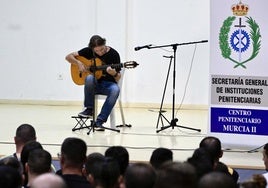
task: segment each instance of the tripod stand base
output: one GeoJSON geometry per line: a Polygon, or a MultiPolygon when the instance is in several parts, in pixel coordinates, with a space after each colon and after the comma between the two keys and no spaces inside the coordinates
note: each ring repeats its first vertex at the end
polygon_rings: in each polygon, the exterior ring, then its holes
{"type": "Polygon", "coordinates": [[[192,130],[194,131],[201,132],[201,129],[197,129],[189,127],[178,125],[177,124],[178,119],[176,118],[172,120],[171,119],[170,125],[166,126],[162,126],[159,131],[158,129],[156,132],[156,133],[160,133],[159,132],[164,130],[170,128],[174,129],[175,127],[180,128],[182,128],[192,130]]]}
{"type": "Polygon", "coordinates": [[[126,127],[131,128],[133,126],[130,124],[122,124],[115,126],[119,128],[126,127]]]}

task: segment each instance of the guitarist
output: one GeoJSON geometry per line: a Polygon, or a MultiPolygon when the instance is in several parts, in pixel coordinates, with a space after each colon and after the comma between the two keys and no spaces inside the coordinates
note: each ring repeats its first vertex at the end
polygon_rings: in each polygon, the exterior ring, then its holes
{"type": "MultiPolygon", "coordinates": [[[[121,68],[114,69],[109,66],[104,70],[102,76],[97,80],[94,76],[94,74],[90,74],[85,78],[84,93],[84,111],[80,112],[77,116],[86,117],[92,117],[93,115],[94,94],[99,94],[106,95],[107,97],[103,105],[100,113],[97,117],[95,124],[97,130],[101,131],[104,130],[102,126],[104,122],[106,122],[115,104],[120,92],[120,89],[117,83],[121,77],[120,72],[121,68]]],[[[106,46],[106,39],[105,39],[98,35],[93,35],[90,40],[88,46],[76,52],[72,52],[66,56],[66,60],[70,63],[74,64],[78,66],[80,72],[89,72],[88,68],[80,61],[75,57],[82,56],[88,59],[99,58],[103,63],[107,65],[112,64],[120,64],[120,56],[118,52],[114,49],[112,47],[106,46]]]]}

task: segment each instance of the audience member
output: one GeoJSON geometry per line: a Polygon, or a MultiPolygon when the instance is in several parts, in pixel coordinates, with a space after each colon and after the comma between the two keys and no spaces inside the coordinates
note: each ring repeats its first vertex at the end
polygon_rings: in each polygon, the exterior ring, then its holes
{"type": "Polygon", "coordinates": [[[115,159],[107,157],[103,157],[103,158],[94,154],[87,158],[89,159],[86,164],[86,170],[88,179],[91,183],[92,186],[96,188],[118,188],[121,181],[120,180],[120,171],[118,163],[115,159]]]}
{"type": "Polygon", "coordinates": [[[8,156],[10,157],[5,157],[4,159],[0,160],[0,166],[8,166],[13,168],[18,171],[21,177],[22,181],[23,184],[25,177],[24,179],[23,168],[21,162],[19,161],[14,157],[12,156],[8,156]]]}
{"type": "MultiPolygon", "coordinates": [[[[36,139],[36,134],[35,130],[33,126],[29,124],[23,124],[18,127],[17,126],[16,132],[14,137],[15,147],[16,145],[16,150],[14,154],[5,157],[9,157],[11,156],[15,158],[20,161],[22,149],[27,142],[31,141],[35,141],[36,139]]],[[[4,156],[2,159],[5,158],[4,156]]]]}
{"type": "Polygon", "coordinates": [[[84,174],[87,178],[91,185],[94,187],[96,186],[94,179],[94,176],[100,176],[100,172],[99,168],[100,164],[104,162],[105,160],[105,158],[103,154],[96,152],[88,155],[86,161],[85,166],[85,170],[84,174]]]}
{"type": "Polygon", "coordinates": [[[67,137],[63,142],[61,146],[61,150],[60,159],[61,170],[59,174],[64,180],[69,188],[88,188],[92,187],[91,185],[84,175],[82,171],[84,163],[86,162],[86,158],[87,146],[85,142],[81,139],[72,137],[67,137]]]}
{"type": "Polygon", "coordinates": [[[31,188],[67,188],[66,184],[63,179],[59,176],[55,174],[51,173],[47,173],[40,175],[33,180],[31,188]]]}
{"type": "MultiPolygon", "coordinates": [[[[267,182],[267,184],[268,184],[268,144],[267,142],[264,146],[263,151],[263,159],[265,167],[265,168],[267,172],[262,175],[265,177],[265,178],[267,182]]],[[[268,185],[266,187],[267,188],[268,188],[268,185]]]]}
{"type": "Polygon", "coordinates": [[[173,153],[170,149],[166,148],[158,148],[156,149],[152,152],[152,154],[150,160],[151,165],[156,169],[157,169],[165,162],[169,161],[173,161],[173,153]]]}
{"type": "Polygon", "coordinates": [[[267,182],[264,176],[260,174],[254,174],[256,175],[252,175],[251,179],[243,182],[241,183],[240,184],[240,188],[266,188],[267,184],[267,182]]]}
{"type": "Polygon", "coordinates": [[[105,152],[105,157],[109,157],[113,158],[118,162],[120,169],[120,174],[123,176],[129,164],[129,154],[126,148],[122,146],[110,146],[105,152]]]}
{"type": "Polygon", "coordinates": [[[12,167],[4,165],[2,166],[0,166],[0,187],[3,188],[21,188],[22,186],[22,179],[20,174],[17,170],[12,167]]]}
{"type": "Polygon", "coordinates": [[[45,150],[41,149],[35,149],[29,153],[28,160],[26,163],[25,168],[28,178],[28,182],[26,187],[25,185],[25,188],[30,187],[32,183],[35,178],[42,174],[47,173],[51,171],[51,166],[52,158],[50,154],[50,153],[45,150]]]}
{"type": "Polygon", "coordinates": [[[194,166],[196,170],[197,176],[198,180],[199,179],[204,175],[208,173],[213,171],[214,169],[214,161],[211,156],[207,151],[206,149],[202,148],[197,148],[194,152],[192,156],[193,157],[188,158],[187,161],[188,162],[194,166]]]}
{"type": "Polygon", "coordinates": [[[23,148],[21,154],[21,163],[23,168],[24,182],[23,182],[25,187],[28,183],[28,175],[26,171],[26,164],[28,161],[29,156],[30,152],[35,150],[38,149],[43,149],[42,145],[39,142],[35,141],[30,141],[26,143],[23,148]]]}
{"type": "Polygon", "coordinates": [[[163,164],[157,171],[157,176],[154,188],[195,188],[197,184],[197,178],[195,168],[190,164],[186,162],[171,162],[171,161],[163,164]]]}
{"type": "Polygon", "coordinates": [[[237,185],[231,176],[225,173],[219,172],[217,172],[213,171],[201,177],[201,178],[198,183],[198,188],[210,188],[214,187],[219,188],[237,188],[237,185]]]}
{"type": "Polygon", "coordinates": [[[214,161],[214,166],[215,166],[214,170],[217,171],[226,172],[224,173],[229,173],[235,181],[236,182],[238,181],[239,177],[239,176],[238,172],[220,161],[220,159],[223,155],[223,151],[222,149],[221,142],[218,138],[211,136],[207,136],[209,137],[205,137],[200,143],[199,146],[200,148],[204,148],[209,152],[212,157],[214,161]],[[225,165],[226,167],[224,167],[225,165]],[[226,170],[227,167],[227,171],[226,170]]]}
{"type": "Polygon", "coordinates": [[[153,188],[156,180],[156,174],[155,170],[151,165],[144,163],[136,163],[129,165],[125,173],[124,181],[125,187],[126,188],[153,188]]]}

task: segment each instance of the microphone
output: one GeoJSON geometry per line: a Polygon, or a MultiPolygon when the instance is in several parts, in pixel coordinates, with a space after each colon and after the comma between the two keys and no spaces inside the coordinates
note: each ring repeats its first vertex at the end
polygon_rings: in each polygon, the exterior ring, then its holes
{"type": "Polygon", "coordinates": [[[143,48],[148,48],[148,50],[151,45],[152,47],[152,44],[148,44],[150,45],[139,46],[134,48],[135,51],[137,51],[143,48]]]}

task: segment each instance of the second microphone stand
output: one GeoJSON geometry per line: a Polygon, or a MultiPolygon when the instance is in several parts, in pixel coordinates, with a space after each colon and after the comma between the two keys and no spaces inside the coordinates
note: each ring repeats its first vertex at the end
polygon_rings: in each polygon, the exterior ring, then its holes
{"type": "Polygon", "coordinates": [[[155,46],[153,47],[149,46],[146,48],[150,49],[155,48],[172,47],[173,51],[173,56],[170,57],[170,61],[167,75],[164,89],[160,107],[159,112],[157,124],[156,128],[158,129],[156,132],[158,133],[163,130],[170,128],[174,129],[175,127],[187,129],[196,131],[201,132],[201,129],[197,129],[189,127],[178,125],[177,124],[178,120],[179,119],[175,118],[175,98],[176,80],[176,56],[177,46],[181,45],[185,45],[199,43],[208,42],[206,41],[199,41],[197,42],[193,42],[177,44],[178,43],[174,44],[159,46],[155,46]],[[172,62],[173,62],[173,84],[172,103],[172,119],[169,121],[163,114],[164,111],[162,110],[165,94],[169,76],[171,66],[172,62]],[[163,118],[167,121],[169,125],[165,126],[164,127],[163,118]],[[159,130],[158,127],[158,126],[160,119],[162,123],[162,126],[159,130]]]}

